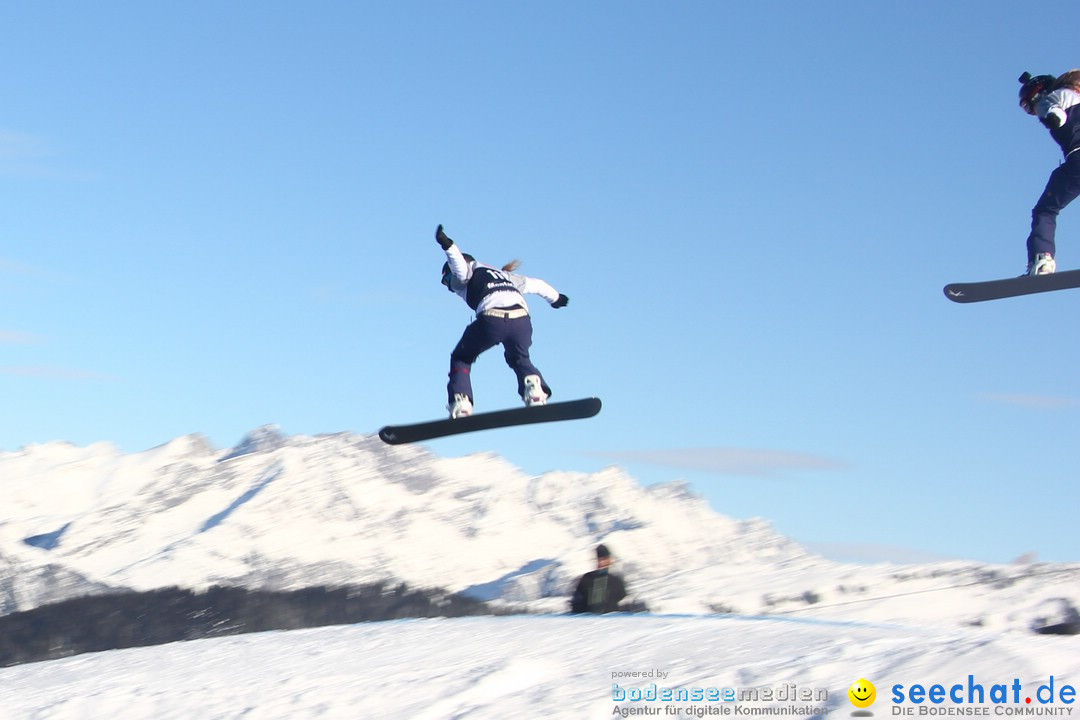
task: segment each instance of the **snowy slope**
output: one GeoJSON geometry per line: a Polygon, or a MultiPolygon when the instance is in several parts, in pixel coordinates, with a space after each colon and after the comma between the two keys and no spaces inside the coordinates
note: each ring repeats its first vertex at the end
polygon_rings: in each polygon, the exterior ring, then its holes
{"type": "Polygon", "coordinates": [[[113,587],[144,589],[173,585],[196,588],[222,583],[279,589],[400,579],[412,585],[466,591],[484,599],[527,602],[537,609],[562,610],[573,579],[590,568],[592,546],[601,539],[615,549],[634,595],[658,612],[794,613],[811,618],[872,618],[1027,629],[1034,618],[1080,606],[1080,568],[1056,566],[988,566],[972,563],[941,563],[927,566],[851,565],[828,562],[774,532],[764,519],[738,520],[719,515],[681,483],[644,488],[618,467],[596,473],[556,472],[530,477],[492,454],[442,459],[418,447],[385,445],[375,437],[348,434],[285,437],[272,428],[260,428],[229,450],[217,450],[198,436],[186,436],[142,453],[124,454],[105,443],[81,448],[57,442],[0,454],[0,478],[6,490],[0,525],[0,613],[29,608],[46,600],[113,587]]]}
{"type": "MultiPolygon", "coordinates": [[[[745,701],[726,704],[751,709],[789,707],[830,709],[830,717],[850,717],[846,688],[862,677],[876,685],[875,717],[892,715],[891,685],[966,685],[969,674],[988,692],[993,684],[1022,683],[1021,702],[990,706],[988,712],[1031,709],[1063,711],[1076,705],[1023,703],[1053,676],[1057,692],[1065,685],[1080,686],[1080,658],[1075,637],[1001,635],[979,629],[944,631],[877,624],[791,622],[773,619],[632,616],[580,617],[549,616],[406,621],[232,637],[96,654],[0,669],[0,717],[7,719],[94,720],[267,718],[406,718],[410,720],[547,718],[553,720],[603,720],[619,708],[656,708],[660,717],[699,717],[725,702],[614,702],[612,684],[637,688],[780,688],[793,683],[798,689],[825,690],[828,698],[814,702],[745,701]],[[655,677],[624,678],[613,673],[651,672],[655,677]]],[[[935,708],[972,709],[949,701],[935,708]]]]}

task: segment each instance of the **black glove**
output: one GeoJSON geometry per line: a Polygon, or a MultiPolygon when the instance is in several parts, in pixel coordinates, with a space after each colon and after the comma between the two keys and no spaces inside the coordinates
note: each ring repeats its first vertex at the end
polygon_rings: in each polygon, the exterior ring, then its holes
{"type": "Polygon", "coordinates": [[[564,294],[559,294],[558,298],[552,304],[551,302],[551,307],[557,309],[564,307],[568,304],[568,297],[564,294]]]}
{"type": "Polygon", "coordinates": [[[1062,122],[1060,118],[1057,114],[1051,113],[1040,119],[1044,126],[1051,130],[1055,130],[1061,127],[1062,122]]]}
{"type": "Polygon", "coordinates": [[[443,227],[440,223],[436,230],[435,236],[438,243],[444,251],[449,249],[454,243],[443,231],[443,227]]]}

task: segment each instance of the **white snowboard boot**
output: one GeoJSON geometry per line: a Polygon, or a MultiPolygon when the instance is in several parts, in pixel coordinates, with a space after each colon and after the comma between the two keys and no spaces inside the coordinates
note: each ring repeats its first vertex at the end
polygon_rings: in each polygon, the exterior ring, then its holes
{"type": "Polygon", "coordinates": [[[523,381],[524,387],[522,398],[526,407],[545,405],[548,397],[542,388],[542,382],[540,376],[536,375],[530,375],[525,377],[523,381]]]}
{"type": "Polygon", "coordinates": [[[456,419],[472,415],[472,403],[466,394],[455,394],[453,403],[448,407],[451,419],[456,419]]]}
{"type": "Polygon", "coordinates": [[[1038,253],[1033,262],[1029,262],[1026,274],[1029,275],[1052,274],[1056,271],[1056,263],[1050,253],[1038,253]]]}

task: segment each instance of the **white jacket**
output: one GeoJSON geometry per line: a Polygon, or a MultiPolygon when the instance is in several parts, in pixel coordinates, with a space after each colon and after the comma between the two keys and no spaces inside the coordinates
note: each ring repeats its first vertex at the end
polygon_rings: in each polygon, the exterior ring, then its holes
{"type": "Polygon", "coordinates": [[[470,262],[464,257],[457,245],[453,244],[445,251],[452,277],[450,289],[461,297],[479,316],[488,310],[518,306],[528,309],[524,298],[524,294],[537,294],[549,303],[554,303],[560,294],[548,283],[540,279],[501,270],[477,261],[470,262]],[[487,282],[472,282],[476,273],[481,268],[487,282]]]}

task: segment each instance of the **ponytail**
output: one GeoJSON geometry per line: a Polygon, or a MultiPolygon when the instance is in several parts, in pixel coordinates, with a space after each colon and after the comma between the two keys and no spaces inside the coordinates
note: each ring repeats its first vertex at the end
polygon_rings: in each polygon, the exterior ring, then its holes
{"type": "Polygon", "coordinates": [[[502,271],[510,273],[514,272],[521,265],[521,261],[517,259],[513,259],[502,267],[502,271]]]}
{"type": "Polygon", "coordinates": [[[1053,90],[1064,88],[1071,89],[1080,93],[1080,69],[1075,69],[1067,72],[1058,77],[1052,86],[1053,90]]]}

